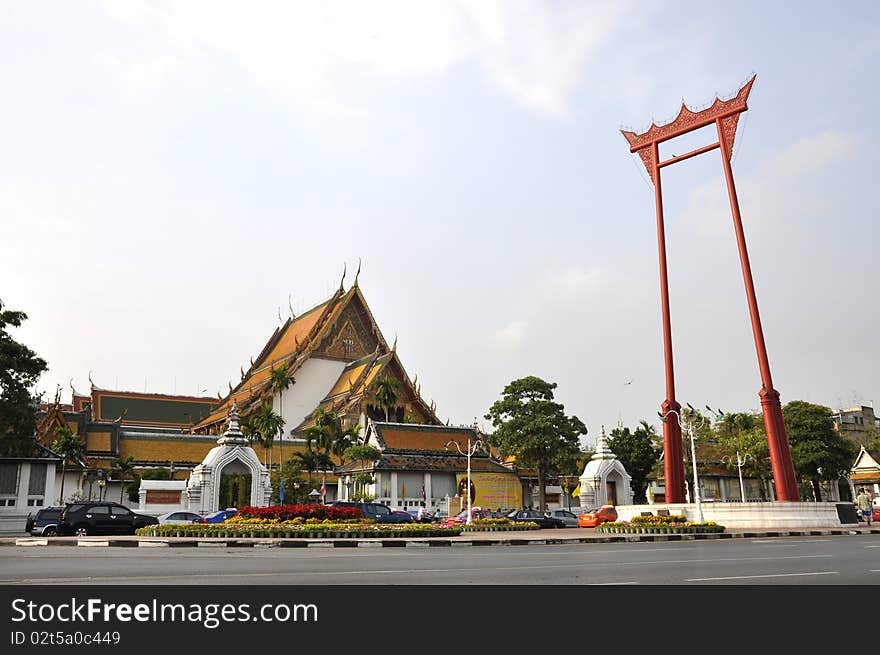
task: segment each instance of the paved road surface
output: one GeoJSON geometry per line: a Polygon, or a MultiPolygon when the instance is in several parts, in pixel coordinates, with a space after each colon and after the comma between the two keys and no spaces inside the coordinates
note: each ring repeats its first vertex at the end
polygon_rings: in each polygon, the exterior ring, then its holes
{"type": "Polygon", "coordinates": [[[322,584],[635,584],[678,585],[705,584],[768,585],[773,584],[880,585],[880,536],[862,535],[642,543],[515,546],[454,546],[423,548],[348,548],[344,549],[214,548],[167,549],[147,548],[3,547],[0,551],[0,584],[322,584]]]}

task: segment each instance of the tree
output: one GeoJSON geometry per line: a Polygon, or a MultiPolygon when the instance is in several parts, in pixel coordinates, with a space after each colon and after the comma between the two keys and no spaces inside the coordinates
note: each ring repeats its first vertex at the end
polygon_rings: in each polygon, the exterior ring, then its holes
{"type": "MultiPolygon", "coordinates": [[[[757,478],[764,482],[772,478],[772,468],[770,463],[769,446],[764,428],[762,416],[748,413],[726,413],[717,425],[717,437],[720,448],[726,455],[725,464],[729,469],[739,471],[736,456],[747,460],[742,467],[743,477],[757,478]]],[[[761,498],[765,498],[766,485],[761,484],[761,498]]]]}
{"type": "Polygon", "coordinates": [[[536,468],[538,472],[539,499],[540,509],[545,507],[545,477],[554,474],[568,461],[579,453],[579,436],[587,433],[587,428],[576,416],[566,417],[563,404],[554,402],[553,390],[557,387],[557,383],[549,383],[535,376],[530,376],[510,382],[503,390],[502,399],[495,402],[484,417],[492,421],[495,431],[487,437],[488,443],[499,448],[502,456],[514,456],[519,467],[536,468]]]}
{"type": "Polygon", "coordinates": [[[271,401],[266,401],[251,415],[248,423],[250,431],[264,448],[265,455],[268,463],[271,469],[270,450],[275,438],[283,428],[285,422],[273,409],[271,401]]]}
{"type": "Polygon", "coordinates": [[[358,444],[360,436],[360,424],[349,428],[344,427],[343,422],[339,415],[319,407],[315,411],[312,416],[314,425],[305,430],[307,445],[308,450],[316,449],[327,456],[334,455],[344,462],[344,453],[350,447],[358,444]]]}
{"type": "Polygon", "coordinates": [[[355,484],[355,488],[352,499],[357,500],[372,500],[366,492],[366,485],[370,484],[374,481],[372,475],[366,471],[369,463],[377,461],[381,456],[381,451],[373,446],[362,444],[352,446],[345,451],[344,456],[348,461],[358,461],[361,465],[362,471],[354,474],[353,479],[355,484]]]}
{"type": "Polygon", "coordinates": [[[125,489],[126,477],[133,473],[135,458],[131,454],[123,458],[116,458],[111,465],[111,475],[115,475],[119,477],[121,483],[120,490],[120,503],[122,502],[125,489]]]}
{"type": "Polygon", "coordinates": [[[64,502],[64,487],[67,462],[72,461],[78,464],[82,465],[82,461],[85,451],[85,445],[78,435],[67,425],[57,427],[55,433],[57,437],[50,448],[62,458],[62,471],[59,501],[62,505],[64,502]]]}
{"type": "Polygon", "coordinates": [[[20,327],[27,316],[24,312],[5,310],[0,300],[0,455],[12,457],[21,457],[31,455],[36,425],[36,404],[33,397],[32,390],[42,373],[47,370],[47,363],[26,346],[14,340],[7,331],[7,327],[20,327]]]}
{"type": "Polygon", "coordinates": [[[783,416],[796,474],[811,485],[814,498],[821,501],[821,491],[820,480],[837,481],[840,471],[849,470],[857,453],[856,445],[842,436],[834,429],[833,414],[830,408],[802,401],[792,401],[783,406],[783,416]]]}
{"type": "MultiPolygon", "coordinates": [[[[270,387],[273,394],[277,393],[279,397],[279,415],[281,418],[283,427],[283,392],[295,383],[295,380],[292,371],[288,368],[288,364],[284,363],[277,368],[273,366],[270,372],[270,387]]],[[[284,466],[283,447],[283,431],[280,431],[280,435],[279,444],[280,448],[279,457],[282,467],[284,466]]],[[[286,480],[281,475],[282,490],[286,480]]]]}
{"type": "Polygon", "coordinates": [[[653,426],[643,419],[633,433],[628,427],[619,427],[612,430],[608,440],[609,447],[621,462],[632,479],[633,500],[635,503],[646,502],[647,477],[659,459],[662,447],[658,445],[658,436],[653,426]]]}
{"type": "Polygon", "coordinates": [[[385,413],[386,422],[389,421],[389,411],[397,406],[398,398],[396,392],[399,386],[397,380],[389,377],[384,377],[374,382],[374,395],[380,406],[384,409],[385,413]]]}
{"type": "Polygon", "coordinates": [[[280,484],[283,479],[285,491],[285,498],[289,503],[294,504],[307,501],[306,479],[302,476],[303,469],[294,456],[284,462],[280,468],[273,471],[270,477],[272,488],[272,502],[280,501],[280,484]]]}

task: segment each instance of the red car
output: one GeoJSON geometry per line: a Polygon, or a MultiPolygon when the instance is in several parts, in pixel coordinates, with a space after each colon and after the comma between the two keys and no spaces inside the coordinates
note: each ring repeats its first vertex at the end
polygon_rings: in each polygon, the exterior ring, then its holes
{"type": "Polygon", "coordinates": [[[600,508],[590,510],[583,513],[578,517],[578,527],[596,527],[605,522],[615,522],[619,516],[614,506],[610,505],[605,505],[600,508]]]}
{"type": "MultiPolygon", "coordinates": [[[[464,510],[455,516],[444,519],[442,523],[442,527],[450,527],[467,523],[467,510],[464,510]]],[[[472,519],[492,518],[491,512],[481,507],[473,507],[471,510],[472,519]]]]}

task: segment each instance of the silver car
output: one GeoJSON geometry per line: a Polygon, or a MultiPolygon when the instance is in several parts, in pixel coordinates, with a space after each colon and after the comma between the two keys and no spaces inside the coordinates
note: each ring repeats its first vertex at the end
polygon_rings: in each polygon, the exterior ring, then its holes
{"type": "Polygon", "coordinates": [[[571,527],[578,528],[578,519],[577,515],[570,511],[562,509],[557,509],[546,512],[548,516],[562,520],[567,528],[571,527]]]}
{"type": "Polygon", "coordinates": [[[194,520],[203,518],[200,515],[195,513],[183,511],[177,511],[165,514],[164,514],[157,517],[160,524],[192,524],[194,520]]]}

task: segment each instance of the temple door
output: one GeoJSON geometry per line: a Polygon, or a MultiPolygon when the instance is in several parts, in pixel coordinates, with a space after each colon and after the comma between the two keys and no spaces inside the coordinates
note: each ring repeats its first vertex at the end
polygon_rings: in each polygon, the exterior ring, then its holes
{"type": "Polygon", "coordinates": [[[616,482],[614,481],[606,481],[606,490],[607,504],[617,506],[616,482]]]}

